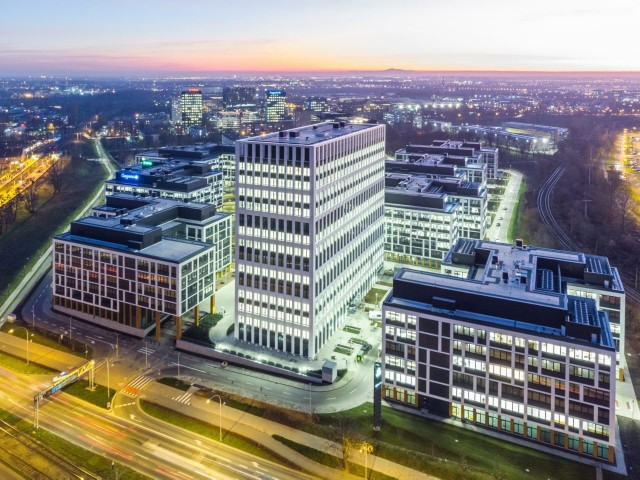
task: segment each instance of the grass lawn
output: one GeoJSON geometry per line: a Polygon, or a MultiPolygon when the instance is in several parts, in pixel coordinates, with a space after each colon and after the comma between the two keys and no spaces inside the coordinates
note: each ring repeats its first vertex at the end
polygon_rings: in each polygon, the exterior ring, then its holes
{"type": "MultiPolygon", "coordinates": [[[[339,413],[314,415],[312,422],[306,414],[252,401],[252,406],[264,408],[263,417],[334,441],[340,441],[340,436],[345,435],[356,440],[366,440],[374,445],[377,456],[438,477],[444,480],[529,480],[533,478],[555,480],[582,480],[595,477],[594,466],[576,462],[491,437],[437,421],[423,418],[388,407],[383,407],[383,426],[379,433],[372,432],[372,403],[364,404],[354,409],[339,413]]],[[[604,470],[604,480],[615,480],[626,478],[604,470]]],[[[237,402],[242,403],[241,397],[237,402]]]]}
{"type": "Polygon", "coordinates": [[[36,326],[34,330],[29,322],[17,322],[13,324],[6,322],[0,327],[0,331],[21,338],[25,337],[23,328],[27,328],[30,333],[32,342],[41,345],[49,347],[65,353],[81,356],[84,354],[86,358],[90,358],[93,352],[92,348],[81,342],[73,340],[73,348],[69,347],[68,337],[65,336],[64,342],[61,344],[58,332],[53,332],[36,326]],[[13,333],[8,333],[13,329],[13,333]]]}
{"type": "Polygon", "coordinates": [[[365,303],[374,304],[381,301],[387,293],[387,291],[380,289],[373,288],[366,294],[365,299],[364,298],[365,303]]]}
{"type": "Polygon", "coordinates": [[[89,381],[85,379],[81,379],[63,388],[64,392],[79,398],[104,409],[107,409],[107,403],[112,401],[113,397],[117,391],[117,389],[111,388],[107,394],[107,387],[102,385],[94,384],[94,390],[89,390],[89,381]]]}
{"type": "MultiPolygon", "coordinates": [[[[74,444],[42,428],[34,430],[31,422],[20,418],[4,410],[0,409],[0,418],[13,426],[19,430],[29,435],[51,450],[89,471],[101,478],[109,479],[113,478],[112,467],[112,459],[104,457],[74,444]]],[[[119,477],[134,480],[150,480],[149,477],[121,464],[116,463],[116,467],[119,477]]]]}
{"type": "MultiPolygon", "coordinates": [[[[219,440],[219,428],[189,416],[185,415],[151,402],[140,399],[140,408],[149,415],[171,424],[190,431],[215,441],[219,440]]],[[[254,441],[234,433],[222,430],[223,443],[230,446],[264,459],[298,469],[295,465],[254,441]]]]}
{"type": "Polygon", "coordinates": [[[19,358],[4,352],[0,352],[0,366],[19,374],[30,374],[37,375],[54,374],[59,371],[46,366],[31,362],[27,365],[26,359],[19,358]]]}
{"type": "MultiPolygon", "coordinates": [[[[290,448],[310,459],[316,462],[335,469],[342,470],[343,466],[342,460],[337,457],[315,449],[292,441],[284,437],[277,435],[273,435],[273,438],[284,444],[290,448]]],[[[393,477],[370,469],[366,470],[366,478],[369,480],[397,480],[393,477]]],[[[365,467],[348,461],[348,472],[359,477],[364,477],[365,473],[365,467]]]]}
{"type": "MultiPolygon", "coordinates": [[[[11,252],[11,255],[5,255],[0,269],[0,303],[2,303],[41,255],[51,244],[51,238],[62,231],[83,205],[83,202],[101,187],[107,173],[99,162],[89,162],[85,159],[75,158],[64,169],[63,190],[54,196],[50,185],[43,185],[39,190],[40,201],[34,214],[29,214],[22,208],[16,221],[0,238],[0,251],[11,252]]],[[[92,148],[86,141],[87,147],[82,148],[92,148]]]]}
{"type": "Polygon", "coordinates": [[[516,208],[513,213],[507,234],[507,241],[512,242],[516,241],[514,237],[522,235],[523,225],[521,225],[522,219],[522,212],[525,206],[524,203],[524,196],[526,189],[526,178],[523,174],[518,193],[518,198],[516,204],[516,208]]]}

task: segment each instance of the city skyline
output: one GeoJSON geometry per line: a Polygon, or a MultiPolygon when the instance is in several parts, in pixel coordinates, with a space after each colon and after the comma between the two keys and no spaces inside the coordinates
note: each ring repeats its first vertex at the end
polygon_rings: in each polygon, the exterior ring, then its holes
{"type": "Polygon", "coordinates": [[[18,4],[4,5],[6,23],[0,42],[0,75],[178,75],[244,72],[332,72],[398,69],[418,71],[640,71],[640,61],[632,53],[633,20],[640,7],[629,1],[620,2],[615,10],[591,1],[539,2],[534,9],[516,10],[505,0],[494,0],[479,6],[467,0],[450,3],[405,1],[401,5],[377,1],[364,8],[356,3],[345,4],[329,0],[320,5],[300,5],[290,2],[211,5],[207,2],[195,1],[186,9],[168,1],[154,2],[153,8],[140,4],[130,5],[118,0],[105,5],[83,4],[81,9],[67,9],[37,0],[29,10],[18,4]]]}

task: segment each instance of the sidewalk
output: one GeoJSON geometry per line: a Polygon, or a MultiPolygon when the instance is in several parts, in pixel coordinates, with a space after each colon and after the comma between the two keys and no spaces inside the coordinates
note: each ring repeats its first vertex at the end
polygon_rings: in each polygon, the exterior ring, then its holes
{"type": "MultiPolygon", "coordinates": [[[[338,443],[229,407],[225,405],[222,409],[222,426],[224,439],[224,431],[232,430],[233,432],[254,440],[321,478],[349,480],[359,478],[348,473],[321,465],[296,452],[274,439],[272,435],[276,434],[293,441],[338,457],[342,458],[341,447],[338,443]]],[[[192,395],[190,407],[171,399],[185,393],[180,390],[160,384],[153,383],[144,390],[143,398],[216,426],[218,409],[206,404],[206,399],[192,395]]],[[[437,478],[370,454],[366,460],[368,469],[377,471],[398,479],[437,480],[437,478]]],[[[356,451],[350,455],[350,461],[365,467],[365,455],[356,451]]]]}

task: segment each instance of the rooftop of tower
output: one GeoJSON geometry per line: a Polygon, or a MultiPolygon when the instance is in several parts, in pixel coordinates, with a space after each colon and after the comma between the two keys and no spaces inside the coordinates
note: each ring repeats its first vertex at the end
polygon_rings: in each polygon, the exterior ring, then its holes
{"type": "Polygon", "coordinates": [[[337,122],[327,122],[290,129],[240,140],[238,142],[263,143],[270,143],[296,145],[312,145],[344,136],[349,134],[380,126],[376,124],[355,124],[341,121],[337,122]]]}

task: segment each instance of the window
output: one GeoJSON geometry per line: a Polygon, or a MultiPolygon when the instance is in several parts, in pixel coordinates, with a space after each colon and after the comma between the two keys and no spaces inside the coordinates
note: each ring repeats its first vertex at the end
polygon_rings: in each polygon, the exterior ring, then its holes
{"type": "Polygon", "coordinates": [[[466,327],[461,325],[454,325],[454,333],[457,334],[468,336],[474,336],[474,329],[470,327],[466,327]]]}
{"type": "Polygon", "coordinates": [[[543,352],[559,356],[566,356],[566,347],[558,345],[543,342],[541,350],[543,352]]]}
{"type": "Polygon", "coordinates": [[[561,363],[559,362],[543,359],[541,363],[542,368],[548,370],[555,372],[560,372],[561,370],[561,363]]]}
{"type": "Polygon", "coordinates": [[[541,409],[536,407],[528,406],[527,409],[527,416],[547,421],[550,421],[551,417],[551,412],[547,410],[541,409]]]}
{"type": "Polygon", "coordinates": [[[490,341],[492,342],[499,343],[507,345],[512,345],[513,341],[512,336],[496,332],[490,332],[490,341]]]}
{"type": "Polygon", "coordinates": [[[572,365],[570,367],[570,375],[573,376],[582,378],[590,380],[594,379],[595,374],[594,370],[589,369],[587,368],[579,367],[572,365]]]}
{"type": "Polygon", "coordinates": [[[514,402],[509,400],[505,400],[503,399],[500,403],[500,409],[505,410],[513,412],[520,414],[524,414],[524,405],[520,403],[514,402]]]}

